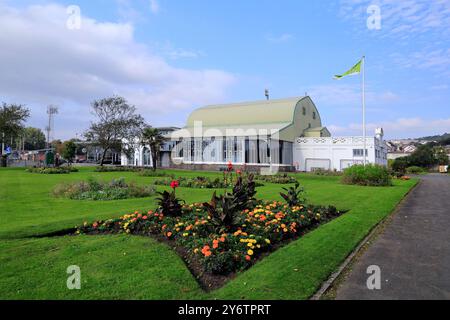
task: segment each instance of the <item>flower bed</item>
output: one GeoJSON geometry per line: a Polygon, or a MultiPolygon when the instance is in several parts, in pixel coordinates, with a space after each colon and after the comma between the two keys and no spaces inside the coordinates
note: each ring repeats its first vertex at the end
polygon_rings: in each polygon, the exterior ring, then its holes
{"type": "Polygon", "coordinates": [[[147,169],[142,169],[144,170],[139,170],[138,173],[139,176],[150,177],[164,177],[172,179],[176,178],[175,177],[175,175],[164,172],[151,170],[147,169]]]}
{"type": "Polygon", "coordinates": [[[134,183],[126,183],[124,178],[114,179],[109,182],[102,182],[90,177],[87,182],[66,183],[57,185],[53,191],[53,195],[57,197],[63,197],[75,200],[116,200],[132,198],[138,198],[149,197],[155,195],[156,191],[153,186],[141,186],[134,183]]]}
{"type": "Polygon", "coordinates": [[[246,183],[240,177],[231,191],[219,196],[214,193],[210,202],[180,205],[182,200],[176,198],[175,189],[179,186],[176,181],[172,181],[173,192],[160,193],[159,206],[155,211],[129,213],[119,218],[91,223],[85,222],[82,226],[77,228],[77,234],[91,234],[122,233],[152,236],[175,245],[183,254],[185,261],[197,277],[204,278],[205,274],[213,276],[226,276],[249,267],[266,254],[276,249],[287,241],[297,238],[309,230],[342,214],[333,207],[306,205],[301,195],[303,191],[297,182],[295,186],[284,190],[288,193],[280,193],[287,203],[275,201],[257,201],[253,196],[257,193],[251,175],[246,183]],[[200,266],[200,270],[196,270],[196,266],[200,266]]]}
{"type": "Polygon", "coordinates": [[[68,174],[72,172],[76,172],[80,171],[76,168],[71,166],[66,166],[64,167],[35,167],[26,169],[28,173],[29,172],[31,173],[46,174],[68,174]]]}
{"type": "MultiPolygon", "coordinates": [[[[213,189],[228,188],[233,187],[235,180],[231,178],[227,179],[214,178],[216,179],[206,177],[198,176],[200,177],[191,178],[181,177],[177,179],[177,181],[180,187],[195,188],[213,189]]],[[[153,182],[156,185],[170,186],[174,178],[166,178],[164,179],[159,179],[153,182]]],[[[260,183],[256,183],[257,188],[264,185],[260,183]]]]}
{"type": "Polygon", "coordinates": [[[281,184],[289,184],[294,183],[297,181],[295,177],[290,176],[286,174],[277,174],[275,175],[258,175],[254,178],[257,180],[266,182],[270,183],[281,184]]]}
{"type": "Polygon", "coordinates": [[[141,169],[135,167],[127,166],[99,166],[95,168],[96,173],[97,172],[135,172],[141,170],[141,169]]]}

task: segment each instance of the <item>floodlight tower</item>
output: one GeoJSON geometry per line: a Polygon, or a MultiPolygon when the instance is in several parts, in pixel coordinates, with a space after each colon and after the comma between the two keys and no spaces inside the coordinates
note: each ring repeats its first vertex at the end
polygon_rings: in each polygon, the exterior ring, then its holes
{"type": "Polygon", "coordinates": [[[54,115],[58,114],[58,107],[53,105],[49,105],[47,108],[48,120],[48,126],[46,127],[47,135],[47,149],[50,148],[51,136],[51,134],[54,128],[54,115]]]}

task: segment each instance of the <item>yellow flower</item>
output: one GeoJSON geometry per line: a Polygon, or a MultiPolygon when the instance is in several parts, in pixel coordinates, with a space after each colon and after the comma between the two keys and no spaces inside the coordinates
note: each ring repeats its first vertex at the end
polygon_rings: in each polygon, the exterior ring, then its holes
{"type": "Polygon", "coordinates": [[[251,256],[254,254],[254,251],[252,250],[248,250],[247,253],[250,257],[251,256]]]}
{"type": "Polygon", "coordinates": [[[269,244],[271,243],[269,239],[265,239],[265,241],[268,245],[269,244]]]}
{"type": "Polygon", "coordinates": [[[253,247],[253,245],[250,241],[247,245],[249,247],[253,247]]]}
{"type": "Polygon", "coordinates": [[[183,233],[183,237],[187,237],[189,234],[190,233],[183,233]]]}

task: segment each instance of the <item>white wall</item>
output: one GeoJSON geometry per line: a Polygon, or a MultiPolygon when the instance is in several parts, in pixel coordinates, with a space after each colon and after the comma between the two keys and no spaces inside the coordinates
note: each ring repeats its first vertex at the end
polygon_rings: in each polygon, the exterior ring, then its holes
{"type": "MultiPolygon", "coordinates": [[[[363,163],[363,155],[359,156],[355,156],[353,150],[356,149],[363,149],[364,141],[362,137],[327,137],[325,138],[298,138],[294,144],[294,165],[298,171],[311,171],[315,168],[321,168],[327,170],[335,170],[340,171],[354,164],[363,163]]],[[[387,147],[384,141],[374,137],[366,138],[367,157],[366,159],[367,163],[373,163],[383,165],[387,165],[387,147]]]]}

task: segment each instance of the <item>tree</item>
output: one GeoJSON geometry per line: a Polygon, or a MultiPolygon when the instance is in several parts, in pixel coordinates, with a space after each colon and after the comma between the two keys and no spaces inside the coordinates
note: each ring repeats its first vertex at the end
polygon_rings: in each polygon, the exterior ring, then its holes
{"type": "Polygon", "coordinates": [[[153,170],[156,171],[157,165],[157,160],[159,155],[160,149],[162,145],[166,140],[158,129],[150,127],[146,127],[142,133],[141,142],[143,146],[149,145],[152,158],[152,160],[153,170]]]}
{"type": "Polygon", "coordinates": [[[449,159],[446,151],[444,147],[435,147],[434,150],[434,155],[436,159],[437,164],[442,165],[448,165],[449,163],[449,159]]]}
{"type": "Polygon", "coordinates": [[[89,129],[83,134],[87,139],[103,149],[100,165],[103,166],[105,157],[108,151],[112,149],[123,150],[124,153],[129,154],[134,150],[136,139],[140,136],[144,125],[144,121],[141,115],[136,114],[136,110],[135,106],[129,105],[125,99],[118,96],[107,98],[95,101],[91,104],[92,112],[97,118],[99,122],[92,122],[89,129]]]}
{"type": "Polygon", "coordinates": [[[72,140],[68,140],[70,141],[66,141],[63,145],[62,154],[61,154],[63,158],[69,162],[71,164],[72,164],[76,154],[77,147],[76,143],[72,140]]]}
{"type": "Polygon", "coordinates": [[[437,160],[436,160],[432,145],[428,144],[424,144],[426,145],[420,145],[409,157],[409,165],[412,166],[416,166],[423,167],[427,168],[437,164],[437,160]]]}
{"type": "Polygon", "coordinates": [[[23,105],[2,103],[2,107],[0,109],[0,138],[2,145],[2,147],[0,152],[3,156],[4,149],[3,147],[6,142],[14,140],[20,133],[24,127],[24,122],[28,119],[30,115],[30,111],[23,105]]]}
{"type": "Polygon", "coordinates": [[[44,149],[46,144],[46,139],[45,134],[44,134],[40,128],[26,127],[23,132],[24,146],[25,150],[35,150],[44,149]]]}

